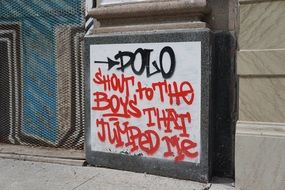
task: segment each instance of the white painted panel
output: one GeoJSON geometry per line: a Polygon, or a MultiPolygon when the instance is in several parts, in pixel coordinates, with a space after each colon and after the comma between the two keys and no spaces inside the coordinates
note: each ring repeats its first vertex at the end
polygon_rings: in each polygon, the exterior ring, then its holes
{"type": "Polygon", "coordinates": [[[201,42],[167,42],[163,43],[147,43],[113,44],[90,45],[90,72],[91,132],[91,145],[92,151],[98,151],[136,155],[180,161],[185,161],[199,163],[200,159],[201,139],[200,141],[201,119],[201,42]],[[148,60],[147,54],[143,57],[149,61],[149,66],[142,64],[142,57],[140,53],[137,53],[133,63],[128,64],[130,57],[127,55],[132,55],[140,48],[151,53],[148,60]],[[114,66],[108,70],[108,59],[117,62],[114,66]],[[165,73],[173,73],[168,76],[163,76],[159,71],[163,67],[165,73]],[[175,63],[171,62],[170,55],[173,51],[175,63]],[[123,52],[127,54],[120,59],[119,52],[123,52]],[[141,74],[134,74],[142,68],[141,74]],[[122,72],[122,61],[125,68],[122,72]],[[171,65],[176,67],[170,71],[171,65]],[[123,84],[119,86],[123,89],[118,89],[118,84],[123,84]],[[149,67],[149,76],[147,76],[147,71],[149,67]],[[100,122],[104,120],[104,125],[100,122]]]}
{"type": "Polygon", "coordinates": [[[100,5],[106,5],[115,4],[130,3],[139,2],[148,1],[150,0],[101,0],[100,3],[100,5]]]}

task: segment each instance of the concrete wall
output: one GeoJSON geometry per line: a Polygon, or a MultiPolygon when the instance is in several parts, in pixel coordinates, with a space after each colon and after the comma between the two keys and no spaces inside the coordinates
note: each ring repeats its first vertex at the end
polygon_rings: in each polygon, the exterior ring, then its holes
{"type": "Polygon", "coordinates": [[[285,37],[284,33],[285,21],[285,1],[256,1],[242,0],[240,3],[240,29],[239,42],[240,50],[238,54],[237,69],[239,77],[239,122],[237,125],[236,148],[236,184],[239,189],[282,189],[285,185],[285,174],[284,165],[285,153],[284,149],[285,139],[284,133],[285,125],[285,66],[284,62],[285,58],[285,37]]]}

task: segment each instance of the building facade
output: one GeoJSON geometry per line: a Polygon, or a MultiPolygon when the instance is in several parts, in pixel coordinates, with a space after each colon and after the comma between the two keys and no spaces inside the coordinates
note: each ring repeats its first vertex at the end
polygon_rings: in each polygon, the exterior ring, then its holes
{"type": "Polygon", "coordinates": [[[213,100],[212,119],[211,170],[214,176],[236,178],[236,187],[242,189],[283,189],[285,181],[285,153],[284,149],[285,95],[284,37],[283,33],[285,1],[257,0],[198,0],[191,1],[183,0],[133,0],[59,1],[28,0],[30,1],[0,1],[0,95],[0,142],[3,143],[32,146],[36,145],[58,148],[84,149],[85,97],[84,46],[84,36],[94,35],[133,34],[148,32],[168,32],[176,30],[190,30],[209,29],[213,35],[213,58],[214,72],[212,96],[213,100]]]}

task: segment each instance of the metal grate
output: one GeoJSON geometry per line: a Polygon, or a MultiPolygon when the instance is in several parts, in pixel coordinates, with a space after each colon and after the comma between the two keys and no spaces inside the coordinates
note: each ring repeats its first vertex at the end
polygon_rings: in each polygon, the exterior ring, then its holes
{"type": "Polygon", "coordinates": [[[83,149],[84,120],[83,79],[83,51],[84,21],[84,5],[82,0],[1,0],[0,5],[0,105],[0,142],[16,144],[34,145],[83,149]]]}

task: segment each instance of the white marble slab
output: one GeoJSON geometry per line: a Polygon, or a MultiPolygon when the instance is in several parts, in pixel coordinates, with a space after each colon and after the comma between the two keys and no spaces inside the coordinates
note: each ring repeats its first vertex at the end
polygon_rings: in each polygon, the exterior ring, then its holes
{"type": "Polygon", "coordinates": [[[284,189],[285,185],[285,138],[284,127],[285,129],[285,123],[281,124],[267,123],[257,123],[243,122],[237,124],[236,146],[235,159],[236,164],[235,171],[235,180],[236,189],[249,190],[279,190],[284,189]],[[258,135],[254,129],[258,124],[258,128],[264,128],[258,135]],[[283,136],[280,136],[278,131],[282,131],[283,136]],[[251,133],[249,128],[253,128],[251,133]],[[272,135],[275,131],[276,136],[272,135]]]}

